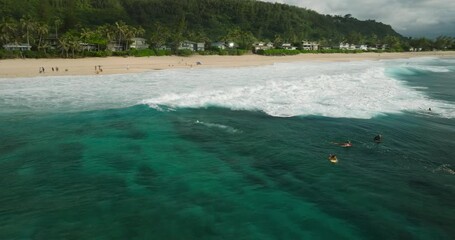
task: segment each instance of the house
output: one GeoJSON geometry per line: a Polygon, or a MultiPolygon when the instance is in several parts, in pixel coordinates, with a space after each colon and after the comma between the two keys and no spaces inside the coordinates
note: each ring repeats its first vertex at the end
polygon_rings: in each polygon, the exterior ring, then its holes
{"type": "Polygon", "coordinates": [[[158,47],[157,50],[160,50],[171,51],[171,47],[169,47],[166,45],[162,45],[158,47]]]}
{"type": "Polygon", "coordinates": [[[215,42],[210,44],[211,48],[215,48],[223,50],[226,49],[233,49],[237,47],[237,43],[236,45],[234,42],[215,42]]]}
{"type": "Polygon", "coordinates": [[[97,46],[95,44],[85,43],[81,43],[79,44],[80,46],[82,51],[95,51],[97,50],[97,46]]]}
{"type": "Polygon", "coordinates": [[[9,44],[2,45],[4,49],[10,51],[30,51],[32,46],[26,43],[9,43],[9,44]]]}
{"type": "Polygon", "coordinates": [[[259,42],[252,44],[254,52],[261,50],[268,50],[274,48],[273,43],[269,42],[270,43],[259,42]]]}
{"type": "Polygon", "coordinates": [[[317,51],[319,48],[319,44],[317,42],[303,41],[302,42],[302,50],[313,51],[317,51]]]}
{"type": "Polygon", "coordinates": [[[123,45],[121,44],[116,43],[118,42],[110,42],[107,46],[107,50],[109,50],[113,52],[123,51],[125,50],[123,45]]]}
{"type": "Polygon", "coordinates": [[[290,43],[283,43],[281,47],[282,49],[289,50],[296,50],[297,48],[290,43]]]}
{"type": "Polygon", "coordinates": [[[368,49],[367,45],[360,44],[362,45],[355,45],[355,50],[367,51],[368,49]]]}
{"type": "Polygon", "coordinates": [[[49,34],[47,38],[45,38],[44,42],[48,44],[50,49],[57,49],[59,44],[59,41],[56,34],[49,34]]]}
{"type": "Polygon", "coordinates": [[[135,49],[140,50],[147,49],[149,48],[149,44],[146,43],[146,39],[142,38],[132,38],[130,47],[131,49],[135,49]]]}
{"type": "Polygon", "coordinates": [[[177,49],[180,50],[200,51],[205,51],[205,43],[198,43],[185,40],[187,41],[180,42],[180,43],[177,49]]]}
{"type": "Polygon", "coordinates": [[[200,43],[196,43],[196,51],[205,51],[205,43],[204,43],[198,42],[200,43]]]}
{"type": "Polygon", "coordinates": [[[337,46],[336,46],[332,48],[343,50],[356,50],[356,45],[342,42],[337,46]]]}
{"type": "Polygon", "coordinates": [[[226,47],[225,42],[214,42],[210,44],[211,48],[215,48],[223,50],[227,48],[226,47]]]}
{"type": "Polygon", "coordinates": [[[386,50],[388,46],[385,44],[377,44],[376,47],[377,50],[386,50]]]}
{"type": "Polygon", "coordinates": [[[411,52],[418,52],[422,51],[422,48],[419,48],[415,47],[417,48],[412,47],[408,50],[411,52]]]}

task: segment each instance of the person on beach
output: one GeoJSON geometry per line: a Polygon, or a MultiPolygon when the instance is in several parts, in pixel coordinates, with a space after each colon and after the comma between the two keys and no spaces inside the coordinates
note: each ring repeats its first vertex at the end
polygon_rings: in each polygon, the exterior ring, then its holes
{"type": "Polygon", "coordinates": [[[377,143],[381,143],[382,141],[382,136],[383,135],[379,134],[378,135],[374,137],[374,142],[377,143]]]}
{"type": "Polygon", "coordinates": [[[59,68],[58,67],[55,68],[56,70],[57,73],[59,70],[59,68]]]}

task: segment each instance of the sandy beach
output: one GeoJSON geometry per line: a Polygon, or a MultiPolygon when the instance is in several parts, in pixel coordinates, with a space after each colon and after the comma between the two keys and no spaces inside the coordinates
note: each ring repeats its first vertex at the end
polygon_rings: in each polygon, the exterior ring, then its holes
{"type": "Polygon", "coordinates": [[[292,62],[315,61],[333,62],[352,61],[394,59],[398,59],[420,57],[455,57],[455,51],[449,51],[447,52],[383,53],[339,54],[303,54],[292,56],[282,56],[276,57],[255,55],[251,54],[242,56],[201,56],[197,55],[189,57],[170,56],[156,57],[118,57],[96,58],[68,59],[14,59],[0,60],[0,78],[11,78],[43,76],[82,75],[134,73],[167,69],[189,68],[240,67],[267,65],[278,63],[292,62]],[[44,68],[44,73],[40,73],[40,68],[44,68]],[[101,70],[97,67],[101,65],[101,70]]]}

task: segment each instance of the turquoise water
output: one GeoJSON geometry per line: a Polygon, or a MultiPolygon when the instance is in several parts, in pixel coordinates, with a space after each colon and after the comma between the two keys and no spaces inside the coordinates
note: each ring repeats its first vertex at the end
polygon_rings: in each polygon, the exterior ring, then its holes
{"type": "MultiPolygon", "coordinates": [[[[418,59],[374,63],[374,72],[362,67],[373,63],[346,63],[338,73],[336,63],[305,66],[309,75],[294,79],[292,73],[285,79],[272,79],[285,83],[284,87],[259,74],[256,79],[248,75],[249,88],[238,89],[234,79],[237,74],[258,69],[181,71],[96,78],[73,78],[0,80],[0,186],[0,239],[453,239],[455,235],[455,161],[449,154],[455,146],[455,72],[453,60],[418,59]],[[384,73],[383,79],[399,85],[396,91],[389,82],[377,89],[385,89],[381,99],[368,98],[369,94],[376,96],[374,84],[352,76],[371,74],[371,79],[376,80],[379,71],[384,73]],[[344,89],[346,84],[353,84],[354,93],[336,105],[327,97],[344,89]],[[211,87],[186,83],[182,76],[192,76],[196,79],[214,78],[211,87]],[[323,97],[302,102],[292,94],[313,90],[323,97]],[[353,141],[353,148],[343,149],[331,142],[353,141]],[[384,142],[378,145],[371,140],[378,132],[384,136],[384,142]],[[338,154],[339,162],[332,165],[327,158],[330,153],[338,154]],[[88,84],[103,86],[91,90],[88,84]],[[112,80],[111,86],[100,83],[112,80]],[[325,67],[333,67],[330,75],[325,67]],[[144,86],[153,86],[149,93],[144,86]],[[321,81],[332,80],[326,85],[321,81]]],[[[302,67],[284,64],[273,67],[272,72],[302,67]]]]}

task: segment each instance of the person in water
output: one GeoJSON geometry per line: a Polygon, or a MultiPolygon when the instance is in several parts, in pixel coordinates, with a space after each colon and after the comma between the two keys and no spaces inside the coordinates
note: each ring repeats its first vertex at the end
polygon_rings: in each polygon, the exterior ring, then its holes
{"type": "Polygon", "coordinates": [[[341,143],[340,146],[345,147],[352,147],[352,144],[350,140],[346,141],[345,143],[341,143]]]}
{"type": "Polygon", "coordinates": [[[350,140],[345,141],[347,142],[339,143],[333,142],[333,143],[338,145],[342,147],[352,147],[352,144],[350,140]]]}
{"type": "Polygon", "coordinates": [[[374,137],[374,142],[378,143],[382,142],[382,135],[380,134],[374,137]]]}

